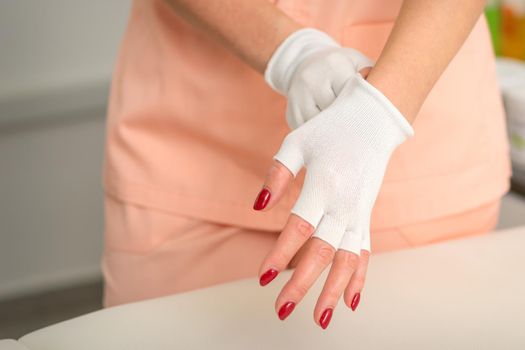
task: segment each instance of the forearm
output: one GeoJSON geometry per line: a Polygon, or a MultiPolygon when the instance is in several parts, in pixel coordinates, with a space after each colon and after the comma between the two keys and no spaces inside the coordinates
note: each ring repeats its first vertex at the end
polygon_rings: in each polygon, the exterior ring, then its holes
{"type": "Polygon", "coordinates": [[[382,53],[367,79],[370,83],[383,92],[410,122],[414,120],[425,99],[433,86],[466,39],[482,12],[485,4],[485,0],[470,0],[466,1],[448,0],[405,0],[388,41],[382,53]]]}
{"type": "Polygon", "coordinates": [[[286,15],[267,0],[224,0],[218,1],[196,0],[165,0],[177,13],[193,25],[201,29],[235,54],[259,72],[263,72],[270,57],[280,43],[289,35],[302,27],[286,15]]]}

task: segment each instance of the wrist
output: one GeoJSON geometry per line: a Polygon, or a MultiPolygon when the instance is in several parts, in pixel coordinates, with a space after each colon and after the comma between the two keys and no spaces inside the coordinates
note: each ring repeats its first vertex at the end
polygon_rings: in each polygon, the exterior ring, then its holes
{"type": "MultiPolygon", "coordinates": [[[[394,138],[398,140],[405,140],[413,136],[414,131],[409,122],[399,109],[378,89],[363,78],[358,77],[353,84],[350,96],[352,103],[361,107],[361,112],[362,117],[368,119],[369,123],[374,131],[380,124],[383,131],[392,136],[396,135],[394,138]],[[392,128],[387,128],[388,124],[392,128]]],[[[384,134],[380,138],[384,139],[384,134]]]]}
{"type": "Polygon", "coordinates": [[[421,104],[418,97],[413,95],[411,90],[407,87],[400,83],[400,81],[391,74],[382,73],[374,68],[372,69],[366,78],[367,82],[369,83],[383,94],[401,113],[406,120],[411,124],[413,123],[421,106],[421,104]]]}
{"type": "Polygon", "coordinates": [[[258,70],[264,75],[266,69],[272,57],[276,51],[279,46],[289,37],[294,33],[304,28],[303,26],[286,16],[276,18],[276,25],[275,25],[273,37],[270,44],[266,48],[266,50],[262,53],[263,60],[260,67],[262,68],[258,70]]]}

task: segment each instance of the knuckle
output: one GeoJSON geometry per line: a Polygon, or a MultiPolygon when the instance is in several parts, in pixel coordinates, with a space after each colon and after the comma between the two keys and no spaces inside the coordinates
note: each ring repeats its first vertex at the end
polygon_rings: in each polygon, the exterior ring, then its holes
{"type": "Polygon", "coordinates": [[[318,79],[318,72],[313,69],[305,69],[302,73],[301,79],[303,83],[307,86],[315,85],[317,83],[318,79]]]}
{"type": "Polygon", "coordinates": [[[339,291],[334,288],[330,288],[323,291],[324,296],[329,302],[333,302],[335,304],[340,297],[342,291],[339,291]]]}
{"type": "Polygon", "coordinates": [[[334,253],[334,249],[331,247],[327,245],[323,245],[319,247],[318,247],[315,254],[317,261],[320,265],[328,265],[333,259],[334,253]]]}
{"type": "Polygon", "coordinates": [[[306,222],[303,222],[301,221],[297,223],[296,227],[296,231],[301,238],[304,239],[308,239],[312,234],[314,229],[312,225],[306,222]]]}
{"type": "Polygon", "coordinates": [[[302,298],[308,291],[308,286],[300,282],[295,282],[297,283],[293,283],[290,287],[290,293],[294,296],[300,298],[302,298]]]}
{"type": "Polygon", "coordinates": [[[362,249],[360,253],[360,259],[366,263],[368,263],[371,254],[368,250],[362,249]]]}

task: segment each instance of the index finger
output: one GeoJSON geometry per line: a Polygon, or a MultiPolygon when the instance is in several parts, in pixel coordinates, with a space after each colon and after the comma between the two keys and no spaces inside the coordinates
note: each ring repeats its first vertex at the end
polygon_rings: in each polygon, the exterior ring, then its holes
{"type": "Polygon", "coordinates": [[[290,170],[277,160],[274,160],[268,172],[267,172],[264,184],[255,201],[253,207],[254,210],[266,210],[270,209],[277,204],[284,194],[294,178],[290,170]]]}

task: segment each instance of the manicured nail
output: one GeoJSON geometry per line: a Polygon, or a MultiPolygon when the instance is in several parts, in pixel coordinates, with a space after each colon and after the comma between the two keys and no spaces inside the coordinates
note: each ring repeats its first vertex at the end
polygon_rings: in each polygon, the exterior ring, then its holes
{"type": "Polygon", "coordinates": [[[351,303],[351,307],[352,311],[355,311],[359,303],[360,299],[360,293],[356,293],[353,298],[351,303]]]}
{"type": "Polygon", "coordinates": [[[329,309],[324,310],[319,320],[319,322],[322,328],[325,329],[327,328],[331,320],[333,312],[333,309],[331,308],[327,308],[329,309]]]}
{"type": "Polygon", "coordinates": [[[277,270],[273,269],[270,269],[260,276],[260,281],[259,279],[260,286],[265,286],[271,282],[278,274],[279,273],[277,270]]]}
{"type": "Polygon", "coordinates": [[[284,320],[285,319],[291,314],[295,307],[295,303],[293,302],[287,302],[281,307],[278,313],[278,316],[280,320],[284,320]]]}
{"type": "Polygon", "coordinates": [[[255,210],[261,210],[265,208],[268,203],[271,196],[270,192],[267,188],[263,188],[259,193],[254,203],[253,208],[255,210]]]}

